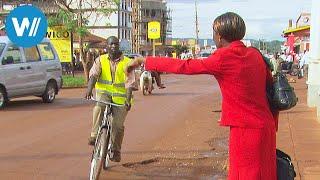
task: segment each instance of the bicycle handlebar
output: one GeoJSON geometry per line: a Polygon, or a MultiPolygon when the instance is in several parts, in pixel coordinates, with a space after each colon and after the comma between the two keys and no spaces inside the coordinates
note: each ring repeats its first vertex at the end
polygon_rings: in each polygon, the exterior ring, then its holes
{"type": "Polygon", "coordinates": [[[117,104],[109,102],[101,101],[97,100],[93,98],[90,99],[90,100],[95,102],[102,103],[102,104],[114,106],[119,107],[123,107],[126,105],[117,104]]]}

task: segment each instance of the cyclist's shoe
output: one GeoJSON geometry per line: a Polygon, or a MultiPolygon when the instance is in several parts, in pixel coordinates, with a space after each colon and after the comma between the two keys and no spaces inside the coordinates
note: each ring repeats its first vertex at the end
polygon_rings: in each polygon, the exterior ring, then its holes
{"type": "Polygon", "coordinates": [[[132,89],[132,91],[138,91],[139,90],[137,86],[133,86],[132,89]]]}
{"type": "Polygon", "coordinates": [[[95,145],[96,137],[94,137],[90,136],[88,139],[88,145],[94,146],[95,145]]]}
{"type": "Polygon", "coordinates": [[[162,84],[159,86],[157,87],[160,89],[162,89],[167,88],[162,84]]]}
{"type": "Polygon", "coordinates": [[[112,151],[110,154],[110,160],[114,162],[120,162],[121,160],[121,155],[120,151],[112,151]]]}

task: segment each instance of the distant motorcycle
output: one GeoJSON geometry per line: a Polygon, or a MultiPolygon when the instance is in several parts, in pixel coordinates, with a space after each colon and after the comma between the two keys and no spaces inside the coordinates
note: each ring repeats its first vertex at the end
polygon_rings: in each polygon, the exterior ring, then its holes
{"type": "Polygon", "coordinates": [[[154,81],[150,71],[144,71],[141,73],[140,80],[140,88],[143,93],[143,95],[151,94],[153,89],[153,83],[154,81]]]}

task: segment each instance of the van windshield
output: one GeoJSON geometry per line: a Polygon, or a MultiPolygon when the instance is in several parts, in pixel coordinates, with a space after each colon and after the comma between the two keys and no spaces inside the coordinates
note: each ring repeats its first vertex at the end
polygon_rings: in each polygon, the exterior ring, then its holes
{"type": "Polygon", "coordinates": [[[0,43],[0,57],[2,53],[5,46],[5,44],[4,43],[0,43]]]}

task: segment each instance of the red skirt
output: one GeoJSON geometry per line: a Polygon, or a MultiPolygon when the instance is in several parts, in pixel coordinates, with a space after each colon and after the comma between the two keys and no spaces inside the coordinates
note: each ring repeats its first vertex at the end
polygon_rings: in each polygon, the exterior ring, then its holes
{"type": "Polygon", "coordinates": [[[230,127],[229,152],[229,180],[277,180],[276,169],[276,133],[274,125],[261,129],[257,129],[234,127],[230,127]]]}

